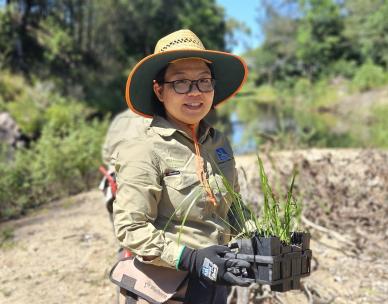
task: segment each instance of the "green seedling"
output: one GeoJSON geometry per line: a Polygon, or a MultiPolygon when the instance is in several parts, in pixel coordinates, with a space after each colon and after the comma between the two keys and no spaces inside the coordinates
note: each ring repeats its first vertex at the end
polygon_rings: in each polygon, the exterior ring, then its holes
{"type": "MultiPolygon", "coordinates": [[[[286,199],[282,205],[275,195],[269,183],[261,158],[258,156],[259,171],[260,177],[261,187],[263,194],[263,205],[261,217],[257,216],[249,204],[244,201],[239,193],[235,191],[233,187],[216,164],[214,165],[222,179],[222,185],[219,185],[216,180],[216,185],[219,191],[226,191],[228,195],[220,202],[229,205],[229,214],[228,219],[218,218],[232,231],[235,238],[250,238],[256,235],[267,237],[275,236],[280,238],[281,241],[287,244],[291,244],[291,235],[293,231],[297,231],[299,221],[301,213],[301,205],[294,199],[293,194],[295,179],[297,172],[293,172],[291,183],[288,189],[286,199]]],[[[165,231],[173,218],[178,212],[185,211],[182,219],[178,235],[178,244],[180,241],[180,237],[189,214],[192,208],[197,201],[203,194],[200,188],[196,188],[196,191],[192,191],[179,206],[170,217],[164,228],[165,231]]]]}

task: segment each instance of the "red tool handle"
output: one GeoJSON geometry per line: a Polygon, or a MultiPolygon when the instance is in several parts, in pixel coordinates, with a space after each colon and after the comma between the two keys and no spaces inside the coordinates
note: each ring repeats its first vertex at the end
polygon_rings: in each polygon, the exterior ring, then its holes
{"type": "Polygon", "coordinates": [[[105,168],[104,166],[100,166],[99,169],[99,170],[107,179],[111,188],[113,196],[114,195],[115,195],[117,190],[117,186],[115,181],[111,175],[108,172],[105,168]]]}

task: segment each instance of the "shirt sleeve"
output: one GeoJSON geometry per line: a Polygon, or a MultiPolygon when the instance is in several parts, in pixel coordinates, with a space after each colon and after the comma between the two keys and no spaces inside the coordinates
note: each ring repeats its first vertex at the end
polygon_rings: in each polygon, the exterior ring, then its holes
{"type": "Polygon", "coordinates": [[[128,248],[133,254],[138,255],[141,261],[142,257],[153,256],[157,256],[157,258],[149,262],[158,266],[175,267],[177,260],[182,249],[182,245],[178,245],[175,241],[166,237],[163,231],[158,229],[153,225],[158,215],[158,205],[160,201],[162,189],[161,182],[161,174],[158,163],[158,159],[152,149],[152,145],[143,139],[120,142],[113,154],[118,188],[117,187],[116,199],[113,205],[114,225],[116,235],[120,243],[124,248],[128,248]]]}

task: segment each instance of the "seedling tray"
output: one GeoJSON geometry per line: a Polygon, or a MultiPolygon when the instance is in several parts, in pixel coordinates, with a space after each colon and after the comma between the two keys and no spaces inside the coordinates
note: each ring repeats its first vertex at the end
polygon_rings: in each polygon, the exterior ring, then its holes
{"type": "Polygon", "coordinates": [[[227,253],[225,257],[242,259],[250,262],[251,266],[246,273],[235,273],[248,282],[253,282],[271,285],[271,290],[283,292],[293,289],[300,289],[300,279],[310,275],[310,271],[312,252],[309,247],[310,245],[310,235],[307,233],[296,232],[292,234],[290,246],[282,243],[278,237],[268,237],[256,236],[251,239],[238,239],[235,243],[231,244],[231,248],[237,249],[232,253],[227,253]]]}

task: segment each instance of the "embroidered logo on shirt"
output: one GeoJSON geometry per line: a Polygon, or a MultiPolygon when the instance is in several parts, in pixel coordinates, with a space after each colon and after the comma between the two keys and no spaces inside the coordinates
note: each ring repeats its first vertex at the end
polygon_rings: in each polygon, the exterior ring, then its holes
{"type": "Polygon", "coordinates": [[[218,160],[222,162],[231,159],[230,155],[226,152],[224,148],[220,147],[222,148],[217,148],[216,151],[217,156],[218,160]]]}

